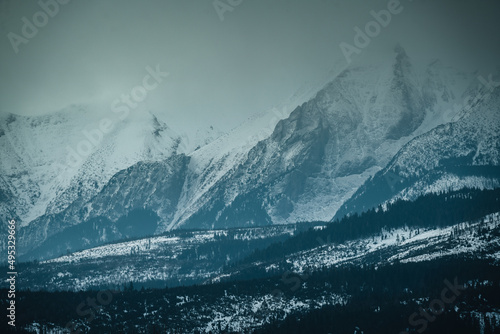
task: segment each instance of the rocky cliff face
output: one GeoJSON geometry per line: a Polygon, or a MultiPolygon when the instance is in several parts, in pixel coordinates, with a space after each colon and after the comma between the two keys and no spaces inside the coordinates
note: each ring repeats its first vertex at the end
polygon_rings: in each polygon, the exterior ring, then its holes
{"type": "MultiPolygon", "coordinates": [[[[423,89],[424,80],[432,81],[436,79],[412,67],[410,60],[402,48],[397,47],[392,62],[379,67],[367,67],[347,70],[328,84],[309,101],[296,108],[289,117],[279,122],[270,137],[258,143],[248,154],[247,158],[234,168],[204,196],[212,198],[196,214],[178,222],[190,227],[201,226],[207,227],[272,223],[288,223],[307,220],[329,220],[341,205],[366,179],[385,166],[399,149],[417,134],[442,122],[434,116],[443,112],[443,107],[435,96],[423,89]]],[[[433,93],[443,95],[439,90],[433,93]]]]}

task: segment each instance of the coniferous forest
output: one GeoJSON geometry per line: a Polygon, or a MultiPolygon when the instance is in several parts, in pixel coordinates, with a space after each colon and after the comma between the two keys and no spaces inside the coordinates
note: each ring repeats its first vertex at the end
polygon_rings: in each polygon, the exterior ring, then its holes
{"type": "MultiPolygon", "coordinates": [[[[57,328],[68,328],[71,332],[106,333],[115,332],[140,333],[287,333],[497,333],[499,319],[491,310],[500,310],[500,269],[497,257],[460,253],[452,254],[428,261],[412,262],[388,259],[398,252],[391,248],[359,262],[355,260],[295,273],[291,262],[298,254],[357,240],[369,239],[376,235],[383,241],[384,236],[399,228],[407,228],[415,237],[429,229],[455,226],[446,237],[445,248],[469,232],[471,236],[487,235],[490,241],[487,255],[499,251],[500,225],[487,225],[484,216],[500,211],[500,190],[462,189],[464,190],[423,196],[414,201],[397,201],[392,204],[331,222],[314,222],[313,227],[264,248],[256,250],[244,259],[226,265],[219,281],[208,280],[202,284],[152,289],[131,282],[108,290],[65,291],[54,292],[25,289],[16,292],[17,307],[19,311],[17,332],[24,332],[22,324],[34,326],[42,333],[48,333],[57,328]],[[214,307],[225,309],[240,309],[238,314],[253,320],[248,324],[241,324],[242,330],[235,330],[235,323],[210,318],[214,307]],[[200,327],[200,323],[211,320],[209,329],[200,327]],[[254,300],[262,300],[257,307],[252,306],[254,300]],[[286,315],[287,305],[294,305],[286,315]],[[318,300],[324,300],[323,306],[318,300]]],[[[12,332],[12,328],[4,327],[1,332],[12,332]]],[[[219,237],[220,242],[227,243],[226,237],[219,237]]],[[[3,299],[1,307],[8,307],[3,299]]],[[[402,234],[399,243],[405,242],[402,234]]]]}

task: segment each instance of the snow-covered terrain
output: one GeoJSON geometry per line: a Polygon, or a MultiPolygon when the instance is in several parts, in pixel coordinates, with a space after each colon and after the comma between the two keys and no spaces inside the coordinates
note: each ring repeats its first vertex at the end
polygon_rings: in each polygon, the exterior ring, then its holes
{"type": "Polygon", "coordinates": [[[197,330],[207,333],[211,331],[217,332],[219,327],[235,332],[240,332],[250,328],[257,328],[276,320],[280,321],[295,313],[318,309],[326,305],[343,305],[347,301],[349,297],[336,294],[327,293],[315,299],[305,299],[294,297],[289,299],[285,298],[277,298],[270,293],[259,296],[227,296],[227,298],[222,298],[216,307],[212,311],[210,316],[212,320],[197,330]],[[227,304],[233,304],[234,308],[228,310],[227,304]]]}
{"type": "MultiPolygon", "coordinates": [[[[85,245],[92,246],[121,238],[124,233],[110,233],[119,220],[137,210],[146,210],[159,217],[156,234],[180,228],[209,229],[329,220],[335,215],[368,208],[360,193],[363,184],[382,171],[379,182],[390,188],[384,201],[394,199],[398,191],[401,198],[412,198],[422,190],[405,186],[393,194],[394,182],[386,180],[395,174],[397,180],[417,178],[425,192],[451,186],[457,188],[478,180],[481,187],[498,186],[497,174],[462,175],[447,172],[444,179],[431,175],[429,181],[417,168],[435,167],[443,156],[452,161],[473,153],[474,165],[487,166],[496,165],[498,161],[498,118],[492,116],[499,101],[491,95],[475,101],[473,113],[484,114],[486,118],[468,117],[455,122],[455,106],[475,92],[474,77],[445,66],[438,61],[423,65],[414,63],[399,45],[391,58],[382,64],[345,69],[315,93],[308,89],[293,97],[279,108],[257,115],[225,135],[213,129],[201,130],[196,140],[180,136],[152,114],[145,117],[137,115],[118,123],[87,158],[69,176],[54,170],[54,164],[65,157],[65,148],[55,141],[49,143],[47,147],[57,146],[60,152],[49,163],[37,162],[43,172],[39,176],[30,165],[16,172],[16,165],[25,166],[25,155],[13,153],[4,175],[0,180],[3,201],[0,213],[7,215],[12,209],[23,225],[30,224],[19,232],[23,239],[17,251],[31,259],[57,256],[66,250],[75,251],[85,245]],[[107,221],[97,227],[98,238],[89,241],[72,239],[56,245],[54,240],[72,226],[87,224],[96,219],[107,221]],[[466,143],[454,131],[462,131],[464,136],[474,133],[466,143]],[[349,203],[360,197],[361,204],[349,203]],[[408,173],[397,173],[405,167],[408,173]]],[[[9,135],[15,132],[14,126],[25,129],[27,121],[12,121],[17,116],[10,116],[1,125],[9,135]]],[[[60,115],[71,119],[71,126],[66,124],[63,133],[72,133],[82,121],[72,116],[76,112],[61,112],[60,115]]],[[[60,137],[71,147],[80,145],[76,134],[73,141],[60,137]]],[[[1,136],[8,152],[14,141],[1,136]]],[[[49,123],[42,132],[47,132],[60,129],[49,123]]],[[[370,200],[377,206],[382,196],[370,200]]],[[[101,114],[97,116],[84,118],[98,120],[101,114]]]]}
{"type": "MultiPolygon", "coordinates": [[[[378,266],[396,262],[401,263],[429,261],[450,256],[458,255],[478,259],[493,258],[499,262],[500,241],[498,234],[500,230],[500,212],[486,216],[478,222],[464,222],[444,228],[405,228],[385,230],[378,234],[363,239],[353,240],[339,244],[329,242],[329,239],[318,239],[318,247],[305,251],[288,255],[286,259],[286,263],[294,273],[307,274],[321,269],[355,264],[361,266],[371,265],[378,266]]],[[[266,271],[278,272],[287,270],[277,263],[254,263],[255,266],[265,266],[266,271]]],[[[227,280],[231,273],[224,273],[222,279],[227,280]]],[[[214,277],[213,282],[219,281],[220,277],[214,277]]]]}
{"type": "MultiPolygon", "coordinates": [[[[154,290],[145,291],[139,305],[122,305],[123,301],[114,302],[103,311],[105,317],[120,309],[125,318],[139,307],[141,313],[132,317],[138,321],[163,324],[182,322],[186,326],[201,333],[245,330],[260,328],[264,325],[320,309],[325,306],[346,306],[353,297],[343,290],[352,282],[345,282],[345,286],[333,286],[326,281],[309,278],[322,270],[346,267],[371,268],[378,271],[396,264],[408,264],[460,258],[473,260],[489,259],[500,264],[500,211],[477,220],[464,222],[443,228],[402,228],[382,231],[369,237],[337,244],[324,240],[318,240],[318,247],[305,251],[290,254],[282,261],[271,263],[251,263],[255,267],[282,274],[281,281],[287,282],[286,278],[293,277],[287,281],[295,285],[279,285],[277,281],[259,281],[262,287],[252,291],[252,283],[231,281],[232,269],[225,272],[208,264],[219,260],[209,255],[222,246],[224,239],[230,236],[232,240],[249,241],[280,235],[294,235],[294,228],[290,226],[228,230],[180,232],[176,235],[160,236],[97,247],[36,264],[23,268],[22,285],[37,289],[78,290],[93,287],[119,289],[133,281],[137,288],[156,279],[164,283],[172,273],[175,279],[200,279],[206,281],[206,285],[195,287],[191,290],[183,288],[160,294],[154,290]],[[175,308],[178,312],[167,312],[168,318],[163,316],[164,312],[175,308]],[[190,250],[193,257],[188,256],[190,250]]],[[[498,312],[468,312],[460,303],[461,314],[474,317],[498,328],[498,312]]],[[[464,286],[488,286],[488,282],[467,281],[464,286]]],[[[429,299],[417,300],[420,304],[429,303],[429,299]]],[[[316,225],[314,230],[323,230],[324,226],[316,225]]],[[[381,308],[373,308],[374,312],[379,312],[381,308]]],[[[37,328],[37,324],[32,324],[31,329],[37,328]]]]}
{"type": "Polygon", "coordinates": [[[220,273],[224,265],[242,258],[258,247],[261,248],[273,242],[280,241],[296,232],[296,227],[291,225],[239,229],[185,232],[181,231],[164,236],[159,236],[105,245],[77,252],[41,262],[34,266],[28,265],[23,270],[22,284],[33,289],[66,290],[84,290],[93,287],[119,287],[131,282],[148,286],[161,286],[200,283],[220,273]],[[48,281],[40,278],[48,276],[52,277],[48,281]]]}
{"type": "Polygon", "coordinates": [[[384,168],[360,187],[352,197],[345,202],[337,214],[337,219],[350,212],[359,212],[368,209],[386,201],[393,201],[399,198],[412,200],[425,193],[445,191],[467,187],[473,187],[487,189],[498,187],[500,179],[500,86],[492,89],[482,86],[471,93],[475,98],[470,110],[461,110],[460,117],[453,121],[437,127],[417,137],[404,146],[384,168]]]}
{"type": "MultiPolygon", "coordinates": [[[[191,196],[187,187],[184,205],[168,228],[185,225],[192,227],[202,227],[224,226],[232,211],[239,211],[239,217],[230,217],[234,225],[235,218],[240,220],[239,224],[250,224],[259,222],[288,223],[310,220],[328,220],[334,215],[342,202],[349,198],[364,181],[386,165],[403,145],[416,136],[422,134],[447,121],[446,111],[463,98],[471,83],[471,76],[454,70],[435,62],[423,67],[414,66],[402,48],[396,48],[393,59],[379,66],[370,66],[345,70],[325,86],[306,103],[295,109],[288,117],[277,123],[269,138],[265,138],[233,164],[217,164],[218,169],[202,179],[217,180],[200,189],[198,181],[189,181],[186,186],[193,185],[197,195],[191,196]],[[253,215],[247,212],[251,208],[255,211],[253,215]],[[196,216],[201,211],[203,216],[196,216]]],[[[193,161],[207,161],[206,157],[199,159],[194,152],[193,161]]],[[[204,149],[209,152],[211,144],[204,149]]],[[[211,164],[222,160],[214,159],[211,164]]]]}
{"type": "Polygon", "coordinates": [[[118,119],[107,107],[96,105],[74,105],[53,114],[31,117],[9,114],[0,116],[0,149],[3,157],[0,162],[1,188],[3,193],[9,194],[7,204],[2,200],[2,211],[8,208],[11,217],[17,218],[18,226],[24,226],[43,214],[53,214],[62,211],[73,201],[87,201],[100,190],[114,174],[140,161],[161,161],[177,151],[180,140],[172,129],[152,114],[132,115],[123,120],[118,119]],[[103,119],[109,120],[105,128],[100,126],[103,119]],[[109,130],[105,134],[102,129],[109,130]]]}
{"type": "MultiPolygon", "coordinates": [[[[197,282],[208,281],[213,282],[226,281],[241,270],[236,267],[236,272],[223,272],[222,267],[245,254],[249,254],[252,248],[245,252],[244,248],[252,242],[259,240],[279,240],[277,238],[294,235],[295,227],[290,225],[247,229],[182,232],[176,234],[141,239],[96,247],[42,262],[35,266],[27,266],[23,274],[23,284],[34,289],[67,289],[76,290],[99,286],[118,287],[131,281],[148,285],[152,282],[197,282]],[[233,242],[227,250],[220,245],[226,241],[233,242]],[[37,277],[46,277],[51,276],[49,281],[42,281],[37,277]],[[241,249],[235,254],[235,247],[241,249]]],[[[330,242],[328,238],[318,240],[318,246],[312,249],[288,255],[285,261],[287,268],[281,268],[282,263],[252,263],[256,267],[264,267],[266,271],[277,272],[289,270],[299,274],[307,274],[321,269],[353,264],[378,266],[396,262],[400,263],[430,261],[445,257],[458,255],[478,259],[493,258],[499,262],[500,242],[498,235],[500,228],[500,213],[494,213],[474,222],[464,222],[443,228],[404,228],[385,230],[366,238],[348,241],[340,244],[330,242]]],[[[321,224],[314,229],[322,229],[321,224]]]]}

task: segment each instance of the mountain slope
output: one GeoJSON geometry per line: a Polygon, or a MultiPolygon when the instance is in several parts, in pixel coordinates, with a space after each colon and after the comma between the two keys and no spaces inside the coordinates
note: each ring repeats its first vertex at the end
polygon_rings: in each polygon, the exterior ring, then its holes
{"type": "Polygon", "coordinates": [[[199,284],[213,276],[221,273],[224,265],[242,259],[256,249],[265,247],[272,243],[281,241],[301,230],[305,230],[306,226],[281,225],[278,226],[206,231],[174,231],[164,235],[108,244],[65,255],[51,260],[40,262],[35,265],[28,263],[19,266],[24,275],[20,284],[35,290],[71,290],[75,291],[111,285],[119,286],[133,282],[144,286],[157,287],[199,284]],[[98,267],[99,275],[94,275],[98,267]],[[49,282],[44,278],[52,277],[49,282]]]}
{"type": "Polygon", "coordinates": [[[118,173],[110,179],[103,189],[88,202],[76,201],[60,213],[40,217],[19,232],[19,247],[25,255],[40,258],[45,258],[62,254],[69,250],[73,250],[85,248],[127,237],[151,235],[157,231],[159,220],[169,220],[176,208],[183,185],[189,161],[189,157],[183,154],[172,156],[164,161],[147,163],[143,162],[138,163],[118,173]],[[120,224],[125,224],[130,231],[120,230],[120,224]],[[140,211],[140,215],[131,215],[140,211]],[[148,229],[144,226],[153,224],[148,229]]]}
{"type": "Polygon", "coordinates": [[[45,214],[54,214],[63,210],[74,201],[86,201],[98,192],[114,174],[140,161],[159,161],[175,153],[179,145],[179,139],[175,133],[153,115],[135,115],[123,120],[113,119],[114,115],[104,107],[96,105],[75,105],[54,114],[39,116],[21,116],[10,114],[0,116],[0,149],[2,153],[0,164],[1,177],[0,188],[2,193],[9,194],[10,202],[0,202],[2,217],[6,208],[17,218],[18,226],[25,226],[35,219],[45,214]],[[112,129],[107,133],[102,133],[98,124],[105,118],[110,120],[112,129]]]}
{"type": "Polygon", "coordinates": [[[488,93],[485,87],[481,87],[477,95],[483,99],[477,99],[470,111],[463,111],[463,116],[457,121],[442,125],[416,138],[403,147],[387,166],[364,184],[342,207],[336,214],[336,218],[340,218],[346,214],[354,212],[361,212],[384,202],[400,198],[412,199],[429,192],[436,192],[467,187],[492,188],[500,186],[500,87],[488,93]]]}
{"type": "MultiPolygon", "coordinates": [[[[154,161],[165,160],[167,156],[154,154],[131,174],[115,174],[113,187],[100,186],[80,196],[78,187],[69,187],[65,190],[75,197],[64,202],[65,208],[55,211],[49,211],[23,232],[24,242],[20,249],[21,254],[38,246],[50,236],[61,232],[69,226],[84,223],[88,225],[91,219],[104,219],[114,223],[135,209],[144,209],[159,218],[157,233],[179,228],[211,229],[319,220],[329,220],[346,200],[370,177],[385,166],[407,142],[445,122],[445,110],[466,93],[470,77],[434,62],[423,67],[414,65],[401,47],[396,47],[393,57],[384,64],[348,69],[339,74],[307,102],[294,109],[289,115],[286,111],[267,117],[258,117],[233,131],[187,154],[189,160],[161,176],[150,177],[148,170],[158,168],[154,161]],[[173,197],[163,202],[154,189],[167,189],[173,197]],[[175,179],[176,189],[169,186],[169,178],[175,179]]],[[[170,147],[170,156],[178,151],[179,139],[173,139],[171,147],[165,142],[163,147],[170,147]]],[[[105,242],[103,229],[96,235],[105,242]]],[[[160,123],[154,117],[153,124],[160,123]]],[[[59,251],[66,247],[58,246],[59,251]]]]}
{"type": "MultiPolygon", "coordinates": [[[[440,90],[431,92],[422,88],[425,82],[434,81],[440,70],[446,74],[439,78],[440,83],[450,83],[448,88],[458,100],[463,88],[468,86],[468,78],[457,75],[449,79],[449,72],[432,63],[432,75],[412,66],[409,58],[401,47],[395,49],[393,61],[381,66],[365,67],[346,70],[328,84],[309,101],[296,108],[289,117],[279,122],[270,137],[258,143],[248,154],[247,158],[223,177],[204,197],[208,200],[191,217],[181,216],[173,226],[210,227],[294,222],[304,220],[327,220],[333,216],[343,201],[347,200],[364,181],[388,163],[397,151],[414,136],[429,130],[444,121],[442,117],[447,106],[438,96],[445,94],[440,90]]],[[[448,104],[454,100],[450,96],[448,104]]]]}
{"type": "MultiPolygon", "coordinates": [[[[173,215],[189,210],[189,202],[194,201],[221,178],[230,169],[241,161],[258,139],[255,135],[255,128],[268,127],[261,130],[263,135],[268,135],[267,131],[271,131],[277,120],[275,116],[286,117],[285,112],[271,114],[264,114],[251,120],[242,126],[187,155],[174,153],[168,158],[158,161],[141,161],[115,174],[101,189],[97,189],[91,198],[82,197],[75,200],[60,212],[44,215],[34,220],[31,224],[20,231],[21,241],[19,252],[40,258],[62,254],[69,250],[75,250],[115,240],[123,235],[118,231],[110,232],[113,224],[135,210],[144,209],[161,221],[152,233],[165,231],[173,219],[173,215]],[[71,226],[85,224],[81,228],[71,226]],[[68,227],[72,230],[64,232],[68,227]],[[63,244],[56,240],[64,240],[63,244]],[[91,229],[90,236],[86,235],[91,229]]],[[[135,222],[134,229],[141,230],[141,220],[135,222]]],[[[179,141],[175,140],[174,144],[179,147],[179,141]]]]}
{"type": "MultiPolygon", "coordinates": [[[[337,315],[330,326],[347,333],[358,327],[375,331],[385,323],[396,331],[418,326],[407,320],[420,307],[426,307],[451,282],[465,285],[447,310],[428,325],[432,333],[439,333],[452,324],[458,328],[468,325],[476,332],[478,328],[496,329],[500,326],[492,320],[487,327],[475,320],[481,316],[499,320],[498,299],[500,236],[499,189],[492,191],[468,190],[439,195],[427,195],[414,202],[399,202],[389,207],[387,211],[374,211],[357,218],[349,217],[344,221],[360,228],[345,228],[345,224],[325,223],[298,235],[291,225],[232,230],[176,232],[168,235],[107,245],[79,252],[41,263],[25,263],[20,265],[24,274],[19,278],[25,288],[75,290],[98,287],[98,299],[104,308],[94,316],[99,320],[91,322],[74,315],[75,306],[87,297],[95,298],[96,290],[73,292],[17,291],[22,309],[38,306],[49,298],[56,301],[36,314],[29,312],[17,321],[21,327],[61,329],[71,319],[78,327],[108,332],[117,326],[112,315],[117,315],[124,332],[136,326],[154,326],[149,331],[168,330],[217,332],[256,330],[273,323],[284,332],[283,322],[306,318],[307,313],[322,311],[337,315]],[[289,240],[301,248],[300,241],[312,237],[316,245],[274,257],[265,257],[263,252],[257,252],[258,258],[249,262],[235,262],[221,273],[220,264],[239,259],[220,256],[233,247],[244,253],[246,244],[275,237],[280,238],[288,234],[293,236],[267,249],[283,248],[289,240]],[[171,288],[178,284],[171,276],[194,281],[211,276],[204,284],[171,288]],[[151,290],[133,290],[147,284],[162,286],[167,280],[170,288],[151,290]],[[334,233],[336,227],[344,230],[353,236],[339,243],[332,239],[344,236],[334,233]],[[426,212],[421,206],[436,203],[438,207],[426,212]],[[368,223],[382,228],[368,232],[364,228],[368,223]],[[409,211],[413,220],[406,225],[405,217],[409,211]]],[[[326,325],[313,319],[309,324],[298,320],[298,325],[311,329],[326,325]]]]}

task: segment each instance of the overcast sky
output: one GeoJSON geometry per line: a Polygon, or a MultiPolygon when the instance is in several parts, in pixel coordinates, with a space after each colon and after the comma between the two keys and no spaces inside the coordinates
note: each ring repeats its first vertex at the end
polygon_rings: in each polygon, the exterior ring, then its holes
{"type": "MultiPolygon", "coordinates": [[[[328,72],[345,66],[346,62],[339,45],[342,41],[353,45],[355,25],[363,28],[372,18],[369,11],[385,9],[390,1],[329,0],[247,0],[223,13],[223,21],[214,7],[213,0],[73,0],[59,8],[59,12],[42,25],[36,35],[19,45],[16,53],[8,36],[12,33],[22,36],[23,16],[33,23],[33,16],[42,9],[36,1],[14,1],[0,0],[0,111],[28,115],[53,112],[70,104],[96,102],[108,104],[143,81],[147,66],[171,73],[157,88],[151,91],[141,105],[176,121],[193,122],[194,126],[213,124],[226,131],[249,116],[285,102],[287,98],[303,86],[323,80],[328,72]]],[[[493,0],[441,0],[401,0],[402,9],[359,55],[353,55],[351,66],[367,61],[376,61],[387,56],[398,41],[414,59],[439,58],[467,69],[477,69],[487,74],[497,69],[495,62],[500,56],[500,2],[493,0]]],[[[223,3],[237,3],[237,0],[219,0],[223,3]]]]}

